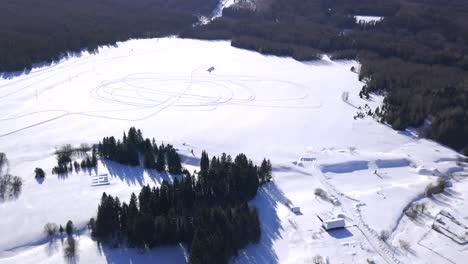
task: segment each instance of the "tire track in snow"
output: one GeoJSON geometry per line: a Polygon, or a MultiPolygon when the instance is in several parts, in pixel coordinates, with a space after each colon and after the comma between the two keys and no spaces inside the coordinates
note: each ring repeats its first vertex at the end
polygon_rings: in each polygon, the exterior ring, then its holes
{"type": "MultiPolygon", "coordinates": [[[[63,112],[63,114],[1,134],[0,138],[4,137],[72,115],[77,115],[105,119],[125,121],[141,121],[152,117],[169,108],[180,111],[212,111],[223,105],[237,105],[250,107],[288,109],[313,109],[322,107],[322,102],[311,105],[291,105],[300,102],[305,103],[309,96],[308,92],[309,88],[303,85],[287,81],[272,78],[246,75],[236,76],[219,75],[213,74],[208,77],[195,75],[196,72],[208,66],[203,66],[192,70],[188,79],[182,75],[163,77],[154,73],[139,73],[131,74],[117,80],[104,82],[90,91],[90,96],[101,101],[131,108],[97,110],[74,112],[58,109],[41,110],[12,117],[0,118],[0,122],[10,121],[47,112],[63,112]],[[305,93],[287,98],[270,98],[258,99],[256,94],[250,86],[265,82],[271,82],[275,85],[282,84],[281,89],[285,89],[289,86],[305,93]],[[185,89],[180,93],[164,90],[156,90],[145,86],[147,81],[154,86],[160,86],[162,82],[188,83],[185,89]],[[157,109],[153,112],[144,116],[133,118],[126,118],[102,115],[107,113],[138,111],[148,109],[157,109]],[[219,95],[217,96],[200,95],[195,93],[188,93],[193,84],[212,89],[219,95]],[[135,96],[118,93],[122,91],[133,91],[135,96]],[[237,98],[236,96],[240,91],[246,93],[246,97],[237,98]],[[166,96],[167,98],[160,99],[151,97],[151,95],[166,96]],[[111,84],[119,84],[120,86],[114,88],[111,84]],[[122,84],[132,88],[122,88],[122,84]],[[279,103],[290,102],[286,105],[279,104],[279,103]],[[223,92],[229,96],[223,96],[223,92]],[[143,81],[143,85],[138,83],[143,81]]],[[[70,67],[78,63],[64,67],[58,72],[25,86],[16,92],[62,73],[70,67]]],[[[85,64],[89,62],[81,62],[85,64]]]]}

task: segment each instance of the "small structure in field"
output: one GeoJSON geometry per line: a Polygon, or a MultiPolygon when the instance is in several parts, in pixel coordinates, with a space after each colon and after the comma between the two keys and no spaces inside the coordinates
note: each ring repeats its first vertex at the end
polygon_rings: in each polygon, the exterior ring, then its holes
{"type": "Polygon", "coordinates": [[[214,66],[210,67],[207,71],[210,73],[214,71],[216,69],[213,67],[214,66]]]}
{"type": "Polygon", "coordinates": [[[303,162],[312,162],[316,160],[315,158],[311,157],[301,157],[300,161],[303,162]]]}
{"type": "Polygon", "coordinates": [[[345,220],[342,218],[333,218],[331,219],[330,219],[323,221],[322,225],[324,229],[328,231],[330,230],[344,228],[345,226],[345,220]]]}
{"type": "Polygon", "coordinates": [[[91,186],[109,185],[110,184],[109,179],[109,177],[107,173],[106,174],[102,174],[96,175],[91,176],[91,186]]]}
{"type": "Polygon", "coordinates": [[[292,206],[291,211],[296,214],[301,214],[301,212],[300,207],[293,207],[292,206]]]}
{"type": "Polygon", "coordinates": [[[329,198],[330,202],[335,206],[339,206],[341,204],[337,197],[333,195],[330,195],[329,198]]]}

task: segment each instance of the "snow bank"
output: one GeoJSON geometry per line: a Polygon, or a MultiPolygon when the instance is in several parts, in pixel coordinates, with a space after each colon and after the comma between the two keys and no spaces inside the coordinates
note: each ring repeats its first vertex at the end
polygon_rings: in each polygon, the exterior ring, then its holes
{"type": "Polygon", "coordinates": [[[346,162],[333,164],[322,165],[320,170],[324,173],[330,172],[335,173],[348,173],[360,170],[367,170],[368,168],[368,161],[350,161],[346,162]]]}

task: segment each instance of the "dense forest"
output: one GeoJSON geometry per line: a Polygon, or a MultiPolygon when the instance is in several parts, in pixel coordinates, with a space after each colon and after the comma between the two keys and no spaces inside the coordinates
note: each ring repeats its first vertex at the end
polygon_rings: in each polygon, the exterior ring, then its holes
{"type": "Polygon", "coordinates": [[[46,0],[5,0],[0,2],[0,56],[0,72],[11,71],[20,71],[31,68],[33,63],[50,62],[57,60],[70,53],[79,52],[85,49],[93,52],[101,45],[112,45],[119,41],[123,41],[132,38],[158,37],[177,34],[197,22],[197,15],[205,15],[210,13],[217,4],[218,0],[131,0],[46,0]]]}
{"type": "Polygon", "coordinates": [[[115,137],[105,137],[98,143],[98,154],[103,158],[127,165],[136,166],[140,165],[140,155],[143,155],[143,164],[146,169],[155,169],[161,172],[166,170],[172,174],[178,174],[182,172],[182,168],[179,156],[171,144],[166,145],[162,144],[158,146],[156,143],[154,137],[151,141],[149,138],[144,139],[143,135],[140,129],[136,129],[135,127],[131,127],[128,132],[128,135],[124,132],[122,139],[115,139],[115,137]]]}
{"type": "Polygon", "coordinates": [[[431,124],[422,135],[459,150],[468,150],[468,62],[468,6],[465,0],[448,1],[433,0],[272,0],[270,1],[257,1],[258,5],[253,8],[248,5],[238,4],[223,10],[223,16],[206,25],[192,28],[182,33],[182,37],[206,39],[230,39],[233,46],[281,56],[290,56],[298,60],[307,60],[318,58],[324,53],[330,54],[333,59],[356,59],[361,62],[360,79],[364,82],[362,92],[365,96],[370,92],[382,93],[386,95],[383,109],[378,109],[384,122],[399,130],[409,127],[419,127],[427,120],[431,124]],[[357,24],[354,15],[384,16],[383,21],[369,24],[357,24]]]}
{"type": "Polygon", "coordinates": [[[233,159],[228,155],[224,154],[220,157],[214,157],[210,160],[207,153],[203,152],[200,161],[200,170],[196,177],[185,170],[181,177],[175,177],[172,185],[165,181],[158,187],[143,186],[138,196],[132,194],[129,202],[120,202],[119,198],[103,193],[96,218],[92,218],[89,223],[93,235],[100,241],[109,243],[115,246],[125,246],[147,248],[163,245],[170,245],[182,242],[189,244],[189,263],[227,263],[232,256],[236,255],[239,250],[249,244],[258,242],[261,235],[259,218],[256,208],[251,207],[246,203],[254,198],[260,185],[270,180],[271,176],[271,165],[268,160],[264,160],[259,168],[243,154],[239,154],[233,159]]]}

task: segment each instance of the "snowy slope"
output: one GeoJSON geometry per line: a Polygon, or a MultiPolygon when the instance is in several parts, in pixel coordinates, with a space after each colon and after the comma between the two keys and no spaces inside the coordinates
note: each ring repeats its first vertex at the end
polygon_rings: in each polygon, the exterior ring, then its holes
{"type": "MultiPolygon", "coordinates": [[[[110,185],[92,186],[91,177],[95,172],[81,172],[62,177],[49,174],[54,162],[53,150],[62,144],[95,143],[104,136],[119,136],[131,126],[139,127],[145,136],[176,145],[185,157],[185,166],[192,171],[196,169],[198,157],[204,148],[212,155],[244,153],[258,163],[264,157],[270,158],[274,166],[274,181],[263,188],[252,203],[259,208],[263,233],[261,244],[247,247],[234,262],[243,263],[308,263],[318,254],[332,262],[363,263],[367,259],[382,263],[428,263],[428,249],[413,243],[415,255],[395,250],[401,236],[419,236],[430,229],[413,227],[414,223],[402,216],[402,211],[410,202],[420,199],[426,185],[436,179],[429,171],[450,172],[464,169],[457,164],[458,153],[430,141],[419,139],[410,133],[396,131],[369,118],[354,120],[358,108],[368,104],[373,109],[381,104],[382,98],[374,95],[369,101],[356,96],[362,85],[350,68],[358,63],[351,61],[332,62],[328,58],[317,62],[303,63],[287,58],[268,56],[234,48],[224,41],[212,42],[167,38],[147,40],[134,40],[119,44],[119,48],[102,48],[97,55],[85,54],[49,67],[34,69],[30,74],[0,81],[0,151],[6,153],[10,161],[10,173],[24,177],[23,191],[19,199],[0,204],[0,237],[0,263],[59,263],[63,261],[60,241],[48,242],[41,230],[47,221],[63,224],[71,218],[81,229],[96,210],[102,191],[127,199],[144,184],[156,185],[170,176],[140,169],[133,169],[110,162],[99,163],[98,173],[110,173],[110,185]],[[321,229],[317,214],[341,212],[346,215],[347,229],[328,233],[321,229]],[[315,188],[322,188],[339,200],[338,206],[314,196],[315,188]],[[43,167],[48,174],[44,182],[37,182],[33,176],[34,167],[43,167]],[[382,230],[394,231],[388,245],[378,240],[376,234],[382,230]],[[289,209],[292,205],[301,207],[301,214],[293,214],[289,209]],[[349,92],[350,98],[346,104],[342,99],[343,92],[349,92]],[[212,73],[206,70],[215,67],[212,73]]],[[[180,246],[157,250],[143,255],[131,250],[99,249],[84,230],[80,237],[79,261],[83,263],[134,263],[158,261],[176,263],[184,262],[187,252],[180,246]]],[[[460,211],[466,209],[466,196],[447,200],[448,207],[456,204],[460,211]]],[[[452,189],[467,185],[465,177],[461,177],[452,189]]],[[[451,250],[449,244],[438,251],[451,250]]]]}

